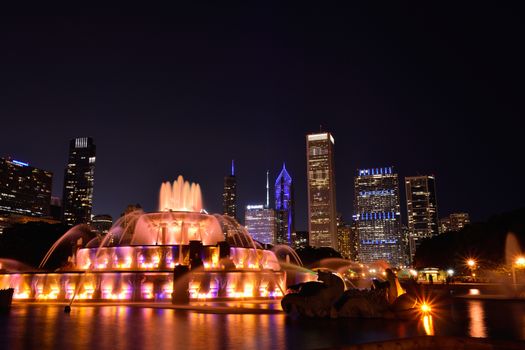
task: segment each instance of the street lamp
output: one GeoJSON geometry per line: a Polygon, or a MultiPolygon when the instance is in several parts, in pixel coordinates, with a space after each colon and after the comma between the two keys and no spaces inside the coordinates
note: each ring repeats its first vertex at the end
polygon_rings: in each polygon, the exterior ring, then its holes
{"type": "Polygon", "coordinates": [[[466,261],[466,265],[467,265],[470,271],[471,276],[474,278],[477,275],[474,272],[477,266],[477,264],[476,260],[472,258],[468,258],[466,261]]]}

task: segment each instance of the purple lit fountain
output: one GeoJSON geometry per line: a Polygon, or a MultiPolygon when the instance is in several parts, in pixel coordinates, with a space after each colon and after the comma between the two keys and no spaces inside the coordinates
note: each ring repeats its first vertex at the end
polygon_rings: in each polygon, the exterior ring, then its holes
{"type": "MultiPolygon", "coordinates": [[[[68,265],[56,271],[49,271],[35,270],[31,272],[8,271],[0,274],[0,288],[15,288],[14,300],[107,301],[111,300],[132,301],[170,301],[174,292],[174,270],[177,265],[191,266],[186,285],[175,289],[175,293],[189,293],[190,300],[214,299],[260,299],[282,297],[286,288],[286,273],[281,267],[274,253],[264,249],[252,239],[247,230],[231,217],[217,214],[209,214],[203,209],[200,185],[186,181],[180,176],[173,184],[166,182],[161,185],[159,197],[159,211],[154,213],[135,211],[120,218],[105,237],[94,237],[85,244],[79,239],[75,254],[71,257],[68,265]]],[[[71,244],[71,240],[61,237],[46,255],[40,266],[44,270],[47,260],[52,256],[55,249],[62,244],[71,244]]],[[[77,237],[78,227],[67,232],[68,237],[77,237]]],[[[305,279],[310,279],[310,275],[305,275],[305,279]]]]}

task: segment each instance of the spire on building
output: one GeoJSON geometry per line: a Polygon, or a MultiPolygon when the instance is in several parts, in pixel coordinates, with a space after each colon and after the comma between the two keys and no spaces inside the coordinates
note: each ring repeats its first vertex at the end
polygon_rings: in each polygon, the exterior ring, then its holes
{"type": "Polygon", "coordinates": [[[267,170],[266,175],[266,208],[269,208],[269,170],[267,170]]]}
{"type": "Polygon", "coordinates": [[[232,160],[231,165],[231,174],[224,177],[223,200],[223,214],[230,216],[237,219],[237,215],[236,206],[237,206],[236,199],[237,194],[236,191],[236,181],[234,169],[234,160],[232,160]]]}

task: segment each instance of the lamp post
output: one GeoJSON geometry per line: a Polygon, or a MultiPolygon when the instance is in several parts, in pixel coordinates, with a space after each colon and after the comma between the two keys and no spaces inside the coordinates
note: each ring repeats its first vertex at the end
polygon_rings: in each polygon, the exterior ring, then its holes
{"type": "Polygon", "coordinates": [[[470,270],[471,277],[475,278],[475,273],[473,271],[475,270],[477,263],[475,259],[469,258],[468,260],[467,258],[466,264],[470,270]]]}

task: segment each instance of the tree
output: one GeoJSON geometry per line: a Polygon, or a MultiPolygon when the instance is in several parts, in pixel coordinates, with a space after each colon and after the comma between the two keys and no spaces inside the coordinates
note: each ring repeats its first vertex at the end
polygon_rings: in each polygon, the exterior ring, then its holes
{"type": "Polygon", "coordinates": [[[437,267],[445,269],[453,267],[459,268],[463,266],[464,262],[467,257],[475,257],[485,268],[494,268],[505,263],[505,245],[507,234],[510,232],[514,233],[520,242],[521,246],[524,247],[525,237],[525,208],[516,210],[491,217],[487,222],[477,223],[468,225],[458,232],[448,232],[432,238],[424,240],[418,248],[416,252],[414,261],[417,268],[428,267],[437,267]]]}

